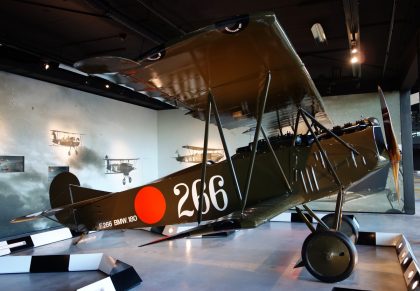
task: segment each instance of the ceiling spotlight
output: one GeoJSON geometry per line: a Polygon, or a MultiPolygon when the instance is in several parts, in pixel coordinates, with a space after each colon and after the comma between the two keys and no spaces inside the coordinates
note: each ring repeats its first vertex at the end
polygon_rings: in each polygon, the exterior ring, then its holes
{"type": "Polygon", "coordinates": [[[355,40],[352,40],[351,42],[351,46],[350,48],[351,54],[356,54],[358,51],[357,44],[355,40]]]}
{"type": "Polygon", "coordinates": [[[311,30],[313,36],[315,40],[318,44],[326,44],[327,40],[323,28],[320,23],[316,23],[312,25],[311,30]]]}
{"type": "Polygon", "coordinates": [[[414,273],[414,272],[415,271],[411,270],[408,275],[408,277],[407,275],[408,279],[411,279],[413,277],[414,273]]]}
{"type": "Polygon", "coordinates": [[[43,66],[45,70],[48,70],[50,67],[49,63],[44,63],[44,65],[43,66]]]}
{"type": "Polygon", "coordinates": [[[106,89],[109,89],[110,87],[109,83],[108,85],[107,83],[105,86],[106,89]]]}
{"type": "Polygon", "coordinates": [[[357,56],[353,56],[350,60],[351,63],[354,64],[359,63],[359,58],[357,56]]]}

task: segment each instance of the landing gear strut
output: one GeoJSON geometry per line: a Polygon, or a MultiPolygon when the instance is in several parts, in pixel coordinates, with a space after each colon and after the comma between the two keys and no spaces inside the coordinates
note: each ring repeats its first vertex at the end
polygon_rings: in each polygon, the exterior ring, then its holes
{"type": "Polygon", "coordinates": [[[293,145],[297,137],[297,129],[300,117],[302,118],[312,136],[328,169],[338,187],[338,189],[335,212],[325,216],[322,220],[318,218],[316,214],[305,205],[303,206],[309,214],[319,222],[316,230],[298,207],[296,207],[296,211],[301,217],[312,232],[304,241],[301,252],[302,263],[297,264],[296,266],[304,266],[313,276],[321,281],[332,283],[344,280],[350,276],[357,261],[357,251],[355,246],[358,236],[358,228],[350,218],[342,215],[342,210],[344,202],[344,189],[340,180],[313,129],[312,126],[316,126],[325,130],[333,137],[354,154],[359,154],[353,147],[341,139],[322,125],[316,119],[303,109],[299,108],[294,129],[295,135],[293,145]],[[312,120],[312,125],[310,125],[308,119],[312,120]]]}

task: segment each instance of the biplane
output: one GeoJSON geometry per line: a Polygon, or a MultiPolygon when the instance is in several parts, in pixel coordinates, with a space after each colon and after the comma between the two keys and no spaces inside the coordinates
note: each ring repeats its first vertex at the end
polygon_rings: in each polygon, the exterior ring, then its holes
{"type": "Polygon", "coordinates": [[[69,157],[71,154],[71,149],[74,149],[74,151],[76,155],[78,154],[77,147],[80,146],[82,137],[83,134],[63,131],[57,130],[50,130],[52,137],[52,145],[63,146],[67,147],[69,148],[68,153],[69,157]]]}
{"type": "Polygon", "coordinates": [[[134,161],[138,161],[138,158],[122,159],[114,159],[116,158],[111,159],[106,155],[104,160],[106,161],[106,170],[105,174],[123,174],[123,178],[122,182],[124,186],[126,183],[126,179],[128,179],[128,182],[131,183],[133,178],[129,176],[130,172],[136,169],[134,166],[134,161]]]}
{"type": "MultiPolygon", "coordinates": [[[[178,151],[177,150],[177,155],[175,158],[177,161],[187,163],[201,163],[203,159],[203,147],[192,146],[188,145],[185,145],[181,147],[190,151],[185,155],[180,155],[178,151]]],[[[207,156],[206,158],[207,162],[214,163],[220,161],[224,156],[223,149],[209,148],[207,148],[207,156]]]]}
{"type": "Polygon", "coordinates": [[[202,162],[145,185],[114,193],[105,192],[81,187],[78,178],[70,173],[61,173],[52,181],[49,192],[52,209],[14,219],[12,223],[42,218],[53,219],[75,231],[122,229],[198,222],[197,226],[187,231],[159,239],[149,244],[192,236],[231,230],[257,227],[292,207],[305,219],[303,210],[319,222],[317,228],[305,220],[311,232],[304,242],[301,251],[301,262],[296,266],[305,266],[312,275],[322,281],[335,282],[343,280],[350,276],[357,261],[355,242],[358,233],[357,228],[342,212],[346,189],[391,163],[393,172],[397,171],[400,157],[385,101],[381,93],[386,144],[378,120],[374,118],[363,119],[331,130],[327,128],[328,120],[321,98],[311,78],[273,13],[240,16],[220,22],[190,34],[175,42],[157,48],[138,61],[114,57],[97,57],[77,62],[75,67],[89,74],[114,74],[129,87],[140,83],[145,90],[158,90],[167,102],[187,108],[194,117],[204,121],[202,162]],[[234,128],[241,126],[256,127],[252,143],[240,149],[234,155],[230,155],[222,128],[234,128]],[[207,164],[209,129],[210,122],[216,124],[226,157],[222,162],[207,164]],[[305,203],[337,193],[335,212],[326,219],[320,219],[305,203]],[[281,127],[292,124],[293,133],[271,139],[266,133],[269,126],[280,123],[281,127]]]}

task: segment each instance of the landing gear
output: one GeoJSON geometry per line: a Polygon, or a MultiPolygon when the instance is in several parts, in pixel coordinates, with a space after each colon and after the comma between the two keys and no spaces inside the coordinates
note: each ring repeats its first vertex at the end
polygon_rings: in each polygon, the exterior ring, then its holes
{"type": "Polygon", "coordinates": [[[130,184],[132,181],[132,179],[129,175],[128,180],[130,184]]]}
{"type": "Polygon", "coordinates": [[[124,177],[122,181],[123,185],[127,184],[126,183],[126,178],[124,177]]]}
{"type": "Polygon", "coordinates": [[[72,155],[71,154],[70,149],[68,152],[68,156],[72,155]]]}
{"type": "MultiPolygon", "coordinates": [[[[359,234],[359,228],[358,226],[353,219],[348,216],[343,216],[342,218],[341,225],[339,229],[339,231],[349,237],[352,242],[356,244],[359,234]]],[[[330,213],[321,218],[321,220],[331,229],[333,228],[334,218],[334,213],[330,213]]],[[[324,228],[319,224],[318,224],[316,229],[317,231],[324,230],[324,228]]]]}
{"type": "Polygon", "coordinates": [[[301,253],[303,262],[305,267],[313,276],[321,281],[331,283],[341,281],[349,277],[351,274],[357,261],[357,251],[354,244],[347,236],[340,232],[332,231],[317,231],[310,234],[305,240],[303,244],[301,253]]]}
{"type": "MultiPolygon", "coordinates": [[[[293,143],[295,145],[300,117],[302,118],[309,131],[313,137],[322,158],[325,162],[325,165],[338,187],[335,212],[325,217],[321,220],[317,215],[304,204],[302,205],[309,214],[318,221],[317,231],[313,226],[309,220],[305,217],[300,209],[296,206],[296,210],[311,231],[312,233],[306,238],[302,247],[302,263],[313,276],[318,279],[325,282],[336,282],[341,281],[349,277],[352,272],[357,261],[357,251],[354,243],[358,237],[358,229],[350,218],[342,215],[342,211],[345,198],[344,188],[332,164],[317,137],[312,127],[323,129],[344,146],[350,150],[352,155],[360,155],[360,153],[349,144],[319,123],[316,119],[303,109],[299,107],[294,128],[295,133],[293,143]],[[311,119],[312,124],[308,123],[311,119]]],[[[295,267],[303,266],[300,262],[295,267]]]]}

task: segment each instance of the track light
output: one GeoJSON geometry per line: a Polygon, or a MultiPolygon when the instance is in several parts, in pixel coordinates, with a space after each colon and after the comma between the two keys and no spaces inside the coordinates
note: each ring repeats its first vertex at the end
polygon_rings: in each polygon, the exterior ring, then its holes
{"type": "Polygon", "coordinates": [[[355,40],[352,40],[351,43],[351,54],[356,54],[358,51],[357,44],[355,40]]]}
{"type": "Polygon", "coordinates": [[[411,279],[413,277],[414,273],[414,272],[415,271],[411,270],[408,275],[408,279],[411,279]]]}
{"type": "Polygon", "coordinates": [[[351,56],[350,62],[353,64],[359,63],[359,58],[357,56],[353,56],[352,58],[351,56]]]}
{"type": "Polygon", "coordinates": [[[108,85],[107,83],[105,86],[106,89],[109,89],[110,87],[109,83],[108,85]]]}
{"type": "Polygon", "coordinates": [[[50,64],[48,63],[44,63],[43,66],[45,70],[48,70],[50,68],[50,64]]]}
{"type": "Polygon", "coordinates": [[[312,25],[311,30],[313,37],[318,44],[326,44],[327,40],[323,28],[320,23],[316,23],[312,25]]]}

